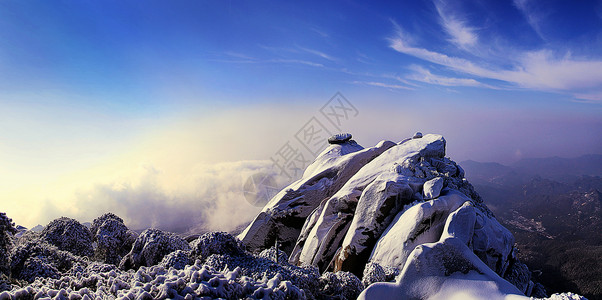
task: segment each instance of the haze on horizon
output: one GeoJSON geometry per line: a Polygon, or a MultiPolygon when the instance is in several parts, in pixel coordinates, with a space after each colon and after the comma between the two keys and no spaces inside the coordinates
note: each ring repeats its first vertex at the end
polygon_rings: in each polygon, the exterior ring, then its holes
{"type": "Polygon", "coordinates": [[[240,189],[248,177],[259,172],[274,173],[270,158],[314,116],[333,132],[351,132],[360,145],[369,147],[384,139],[399,141],[417,131],[444,134],[452,160],[496,161],[506,165],[526,157],[573,157],[602,151],[602,2],[539,1],[403,1],[391,5],[348,1],[288,3],[263,1],[145,1],[59,2],[10,0],[0,2],[0,116],[0,208],[19,224],[31,227],[64,215],[88,221],[108,211],[121,215],[132,229],[153,226],[171,229],[191,224],[203,229],[231,230],[248,221],[261,209],[245,201],[240,189]],[[319,111],[339,91],[357,111],[335,129],[319,111]]]}

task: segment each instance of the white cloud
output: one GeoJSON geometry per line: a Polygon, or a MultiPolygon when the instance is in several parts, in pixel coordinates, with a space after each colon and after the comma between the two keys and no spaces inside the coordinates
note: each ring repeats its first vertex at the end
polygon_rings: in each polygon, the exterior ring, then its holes
{"type": "Polygon", "coordinates": [[[324,65],[322,64],[304,60],[292,59],[273,59],[266,62],[278,63],[293,64],[300,64],[315,67],[324,67],[324,65]]]}
{"type": "Polygon", "coordinates": [[[474,28],[467,26],[465,21],[460,20],[459,18],[448,11],[446,7],[447,3],[440,1],[435,1],[434,3],[440,18],[440,22],[445,30],[451,37],[450,41],[458,47],[465,49],[476,45],[478,38],[474,28]]]}
{"type": "Polygon", "coordinates": [[[353,84],[366,85],[367,85],[386,88],[393,89],[413,90],[414,90],[414,88],[406,86],[395,84],[389,84],[380,82],[370,81],[354,81],[353,84]]]}
{"type": "Polygon", "coordinates": [[[405,77],[407,79],[432,84],[446,86],[464,86],[479,87],[496,88],[482,83],[474,79],[468,78],[461,78],[447,77],[433,74],[428,70],[423,67],[417,65],[413,65],[409,67],[416,72],[405,77]]]}
{"type": "Polygon", "coordinates": [[[303,51],[317,56],[331,61],[335,61],[337,60],[333,57],[320,51],[303,47],[298,47],[299,49],[303,51]]]}
{"type": "Polygon", "coordinates": [[[541,23],[544,17],[539,13],[536,12],[533,7],[533,0],[513,0],[514,5],[523,15],[533,30],[537,33],[540,38],[545,39],[541,27],[541,23]]]}
{"type": "Polygon", "coordinates": [[[602,89],[602,60],[583,58],[574,58],[569,55],[562,57],[556,57],[552,51],[545,49],[537,51],[519,53],[516,59],[508,62],[513,67],[509,68],[493,68],[489,66],[482,66],[463,58],[455,57],[421,48],[412,46],[408,43],[407,34],[397,27],[396,35],[389,39],[391,48],[399,52],[419,58],[426,61],[447,67],[453,70],[478,77],[499,80],[513,84],[518,87],[557,92],[562,91],[574,92],[579,89],[602,89]]]}

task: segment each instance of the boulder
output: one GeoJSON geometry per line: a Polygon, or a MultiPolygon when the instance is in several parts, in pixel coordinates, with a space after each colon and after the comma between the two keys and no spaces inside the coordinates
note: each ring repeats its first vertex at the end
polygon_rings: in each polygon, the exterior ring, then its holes
{"type": "Polygon", "coordinates": [[[438,177],[433,179],[432,179],[424,183],[423,190],[423,198],[426,200],[437,198],[440,194],[443,187],[444,182],[444,178],[438,177]]]}
{"type": "Polygon", "coordinates": [[[328,137],[328,143],[331,144],[342,144],[351,140],[352,136],[351,134],[347,133],[342,133],[331,136],[329,139],[328,137]]]}

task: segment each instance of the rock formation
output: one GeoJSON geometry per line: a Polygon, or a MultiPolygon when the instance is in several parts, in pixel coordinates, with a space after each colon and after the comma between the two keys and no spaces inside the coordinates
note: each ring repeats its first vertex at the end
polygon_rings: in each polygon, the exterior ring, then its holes
{"type": "MultiPolygon", "coordinates": [[[[531,295],[534,284],[530,279],[530,272],[518,260],[512,234],[498,222],[467,180],[461,167],[445,156],[446,141],[441,135],[419,133],[398,143],[383,141],[374,147],[363,149],[350,139],[350,135],[336,135],[329,139],[330,145],[306,170],[303,177],[277,194],[239,237],[253,250],[267,249],[276,239],[281,242],[291,264],[317,266],[321,272],[351,272],[360,277],[364,274],[364,282],[369,283],[385,279],[383,268],[398,270],[397,285],[402,279],[401,288],[395,289],[397,298],[411,297],[428,298],[435,295],[434,289],[419,293],[414,285],[420,280],[415,278],[434,278],[439,289],[452,274],[478,274],[483,280],[496,283],[503,294],[531,295]]],[[[373,293],[380,288],[371,288],[365,293],[373,293]]]]}

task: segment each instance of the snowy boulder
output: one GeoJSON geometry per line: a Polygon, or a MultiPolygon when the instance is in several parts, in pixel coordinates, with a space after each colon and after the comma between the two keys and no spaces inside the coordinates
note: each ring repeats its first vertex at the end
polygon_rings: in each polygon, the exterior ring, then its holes
{"type": "Polygon", "coordinates": [[[93,240],[91,232],[88,228],[77,221],[77,220],[65,217],[62,217],[51,222],[41,231],[41,239],[57,247],[61,250],[68,251],[79,256],[92,256],[94,252],[92,245],[93,240]]]}
{"type": "Polygon", "coordinates": [[[443,188],[444,180],[441,176],[436,178],[432,179],[424,183],[423,190],[423,195],[425,200],[428,200],[436,198],[439,196],[442,189],[443,188]]]}
{"type": "Polygon", "coordinates": [[[429,243],[418,246],[409,256],[408,262],[399,276],[396,283],[375,283],[364,290],[358,299],[489,299],[528,299],[514,286],[503,279],[486,265],[459,239],[451,237],[434,243],[429,243]]]}
{"type": "Polygon", "coordinates": [[[439,240],[443,232],[448,216],[465,202],[471,200],[464,195],[458,192],[451,192],[448,194],[440,197],[434,200],[418,203],[403,210],[396,215],[394,220],[384,232],[374,247],[369,259],[371,262],[402,269],[414,248],[422,244],[435,242],[439,240]]]}
{"type": "MultiPolygon", "coordinates": [[[[308,230],[309,234],[302,232],[300,236],[307,236],[306,240],[297,242],[296,248],[301,249],[297,261],[292,261],[293,263],[317,265],[321,270],[326,270],[330,265],[337,251],[341,246],[342,240],[349,228],[354,217],[356,207],[363,190],[383,172],[390,171],[395,162],[403,166],[401,175],[414,176],[414,165],[423,158],[443,158],[445,154],[445,141],[442,136],[430,134],[420,139],[416,139],[400,144],[396,144],[362,167],[331,197],[322,205],[320,211],[315,211],[316,217],[308,218],[316,224],[312,226],[304,226],[304,230],[308,230]]],[[[292,257],[296,257],[294,251],[292,257]]]]}
{"type": "Polygon", "coordinates": [[[413,136],[412,138],[415,139],[424,137],[422,136],[424,135],[420,132],[416,132],[413,136]]]}
{"type": "Polygon", "coordinates": [[[155,229],[147,229],[141,233],[135,241],[131,250],[120,262],[119,268],[125,270],[132,269],[132,268],[136,269],[142,266],[152,266],[161,262],[165,255],[177,250],[191,250],[189,245],[181,238],[175,234],[155,229]]]}
{"type": "Polygon", "coordinates": [[[340,144],[330,144],[305,171],[302,178],[285,188],[272,198],[244,231],[238,236],[251,251],[260,251],[273,246],[277,238],[283,251],[291,253],[300,235],[301,229],[307,218],[322,201],[330,197],[337,191],[363,166],[395,144],[389,141],[384,141],[373,147],[364,149],[352,141],[340,144]]]}
{"type": "Polygon", "coordinates": [[[328,137],[328,143],[331,144],[341,144],[350,141],[352,137],[352,135],[348,133],[342,133],[331,136],[329,139],[328,137]]]}

